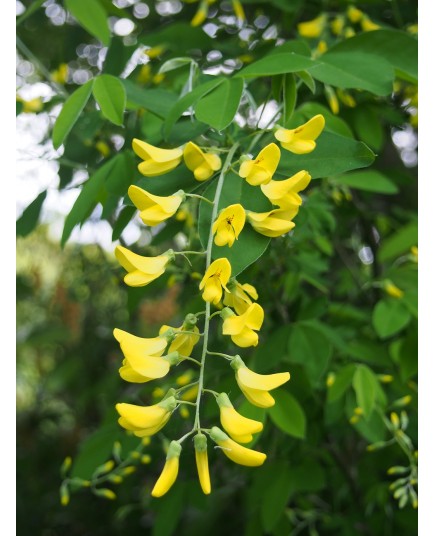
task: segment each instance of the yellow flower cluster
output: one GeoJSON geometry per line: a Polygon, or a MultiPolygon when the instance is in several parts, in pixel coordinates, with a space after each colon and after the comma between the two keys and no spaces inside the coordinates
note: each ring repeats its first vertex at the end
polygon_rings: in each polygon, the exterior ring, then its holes
{"type": "MultiPolygon", "coordinates": [[[[236,281],[229,258],[223,257],[212,259],[212,245],[231,247],[239,237],[247,220],[259,233],[272,237],[280,236],[294,227],[293,219],[302,203],[299,193],[307,187],[311,178],[308,172],[303,170],[284,180],[273,180],[281,155],[279,147],[273,142],[259,152],[256,158],[242,157],[238,175],[269,199],[276,208],[266,213],[248,212],[240,203],[227,206],[218,213],[219,193],[215,194],[213,205],[207,249],[201,252],[176,252],[170,249],[155,257],[142,256],[122,246],[116,246],[115,256],[127,273],[123,282],[132,287],[145,286],[161,276],[179,255],[185,256],[189,254],[206,255],[206,268],[198,286],[207,309],[196,314],[188,313],[180,327],[161,326],[157,336],[149,338],[138,337],[120,329],[114,329],[114,335],[124,357],[118,373],[127,382],[140,384],[163,378],[168,375],[172,367],[189,360],[200,367],[199,380],[193,381],[194,373],[189,369],[176,379],[175,386],[165,390],[158,386],[154,391],[154,404],[145,406],[123,402],[116,405],[120,425],[136,437],[147,438],[159,432],[178,408],[182,417],[188,418],[189,412],[184,404],[195,406],[194,427],[180,439],[171,441],[167,449],[164,467],[152,490],[153,497],[162,497],[176,481],[183,441],[193,435],[196,462],[200,486],[205,494],[211,493],[211,482],[208,463],[207,436],[220,447],[223,454],[236,463],[248,466],[258,466],[264,463],[266,454],[244,447],[241,443],[249,443],[263,428],[262,422],[245,417],[234,408],[227,393],[204,389],[204,371],[206,356],[214,354],[228,360],[235,373],[235,379],[242,393],[251,404],[263,408],[270,408],[275,402],[270,392],[290,379],[289,372],[263,375],[250,370],[239,356],[210,352],[207,345],[210,321],[217,314],[222,322],[222,334],[229,336],[234,344],[242,348],[257,346],[264,317],[264,309],[257,303],[258,293],[253,285],[236,281]],[[206,392],[213,395],[220,412],[220,422],[223,430],[217,427],[203,428],[200,423],[200,399],[206,392]],[[200,361],[190,356],[203,336],[202,356],[200,361]],[[203,333],[197,325],[204,313],[203,333]],[[211,316],[211,305],[217,308],[211,316]]],[[[139,165],[140,173],[151,177],[167,173],[180,164],[182,159],[197,181],[208,180],[222,165],[219,157],[211,152],[205,153],[191,141],[184,148],[161,149],[135,139],[132,148],[143,161],[139,165]]],[[[190,195],[181,190],[170,196],[157,196],[133,184],[127,191],[144,224],[153,226],[163,222],[174,215],[186,197],[190,195]]],[[[283,148],[300,155],[312,151],[324,126],[324,118],[319,114],[303,125],[291,130],[278,128],[274,135],[283,148]]],[[[217,183],[221,185],[229,166],[226,162],[217,183]]],[[[228,162],[235,152],[235,148],[229,151],[228,162]]],[[[216,192],[222,192],[218,185],[216,192]]]]}

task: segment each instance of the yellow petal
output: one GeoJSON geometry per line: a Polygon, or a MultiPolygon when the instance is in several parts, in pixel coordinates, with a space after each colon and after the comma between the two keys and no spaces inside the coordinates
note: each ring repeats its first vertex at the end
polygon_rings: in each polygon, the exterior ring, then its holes
{"type": "Polygon", "coordinates": [[[149,437],[159,432],[167,423],[170,417],[170,414],[167,414],[162,421],[158,425],[144,429],[139,429],[133,430],[134,435],[137,437],[149,437]]]}
{"type": "Polygon", "coordinates": [[[295,139],[288,144],[282,143],[282,147],[291,152],[295,154],[306,154],[312,152],[316,146],[316,142],[312,140],[295,139]]]}
{"type": "Polygon", "coordinates": [[[256,451],[249,449],[238,444],[234,441],[229,438],[227,440],[219,442],[219,444],[222,448],[224,454],[230,459],[236,463],[241,465],[253,467],[262,465],[266,459],[266,454],[256,451]]]}
{"type": "Polygon", "coordinates": [[[231,336],[232,341],[238,346],[244,348],[252,346],[258,346],[259,338],[257,333],[249,328],[246,327],[239,333],[231,336]]]}
{"type": "Polygon", "coordinates": [[[235,435],[242,436],[260,432],[263,428],[263,424],[261,422],[250,419],[243,416],[232,407],[220,407],[220,417],[221,423],[226,432],[234,438],[235,435]]]}
{"type": "Polygon", "coordinates": [[[255,373],[246,367],[240,367],[236,374],[238,383],[248,388],[268,391],[278,387],[289,381],[290,377],[289,372],[264,375],[255,373]]]}
{"type": "Polygon", "coordinates": [[[266,185],[261,185],[261,190],[274,204],[278,204],[281,200],[285,201],[287,205],[291,203],[296,205],[300,205],[302,201],[300,195],[299,197],[298,192],[304,190],[308,185],[311,179],[310,174],[303,170],[285,180],[279,181],[272,180],[266,185]]]}
{"type": "Polygon", "coordinates": [[[179,158],[174,160],[166,162],[158,163],[153,160],[149,160],[142,162],[138,165],[138,169],[140,173],[146,176],[150,177],[157,176],[167,173],[177,167],[181,161],[181,158],[179,158]]]}
{"type": "Polygon", "coordinates": [[[255,300],[259,299],[258,298],[258,294],[256,290],[252,285],[248,284],[245,284],[241,285],[241,288],[255,300]]]}
{"type": "Polygon", "coordinates": [[[222,288],[219,282],[216,277],[211,277],[205,284],[204,290],[202,296],[205,301],[210,302],[216,305],[221,301],[222,293],[222,288]]]}
{"type": "Polygon", "coordinates": [[[274,399],[268,391],[261,390],[257,389],[252,389],[240,384],[236,375],[237,382],[240,388],[244,395],[250,403],[258,407],[265,408],[272,407],[275,403],[274,399]]]}
{"type": "Polygon", "coordinates": [[[164,468],[151,493],[152,497],[160,497],[169,491],[176,480],[179,469],[179,458],[182,448],[178,442],[172,441],[169,447],[164,468]]]}
{"type": "Polygon", "coordinates": [[[127,353],[126,351],[125,355],[128,365],[136,372],[144,377],[155,378],[160,378],[165,376],[169,372],[170,366],[169,362],[160,357],[146,356],[141,356],[134,353],[127,353]]]}
{"type": "Polygon", "coordinates": [[[132,146],[133,150],[138,156],[144,160],[152,159],[157,162],[162,163],[169,162],[177,159],[181,159],[182,155],[182,148],[170,149],[161,149],[153,146],[143,141],[137,139],[133,139],[132,146]]]}
{"type": "Polygon", "coordinates": [[[122,379],[128,382],[135,383],[145,383],[154,379],[150,377],[144,376],[135,371],[127,364],[125,364],[119,369],[119,373],[122,379]]]}
{"type": "Polygon", "coordinates": [[[156,426],[160,423],[167,414],[167,410],[161,407],[157,404],[150,406],[140,406],[124,403],[116,403],[116,409],[125,422],[135,429],[144,429],[156,426]]]}
{"type": "Polygon", "coordinates": [[[252,441],[253,440],[253,436],[252,434],[238,435],[234,434],[230,434],[232,439],[238,443],[248,443],[252,441]]]}
{"type": "Polygon", "coordinates": [[[167,341],[163,338],[158,337],[152,338],[143,338],[135,336],[125,331],[116,328],[113,332],[114,336],[119,343],[123,352],[126,351],[130,353],[136,353],[139,355],[144,355],[161,356],[163,353],[167,345],[167,341]]]}
{"type": "Polygon", "coordinates": [[[146,286],[157,278],[164,273],[164,268],[161,272],[153,274],[145,274],[137,270],[129,273],[124,277],[124,281],[128,286],[135,287],[139,287],[146,286]]]}

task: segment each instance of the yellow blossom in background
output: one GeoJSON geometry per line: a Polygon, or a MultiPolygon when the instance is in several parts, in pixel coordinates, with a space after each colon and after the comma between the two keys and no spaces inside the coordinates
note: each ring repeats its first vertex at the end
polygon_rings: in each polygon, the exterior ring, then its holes
{"type": "Polygon", "coordinates": [[[233,245],[234,241],[238,239],[240,233],[244,227],[246,218],[245,209],[239,204],[234,204],[227,207],[221,211],[213,225],[212,231],[215,236],[214,241],[216,245],[221,246],[227,245],[230,247],[233,245]]]}
{"type": "Polygon", "coordinates": [[[220,258],[211,263],[200,282],[199,289],[204,291],[202,295],[203,299],[216,305],[221,301],[223,291],[222,288],[227,290],[226,286],[229,280],[231,273],[231,266],[227,258],[220,258]]]}
{"type": "Polygon", "coordinates": [[[326,99],[329,105],[330,109],[334,115],[338,114],[340,109],[339,102],[339,101],[335,92],[333,88],[332,87],[325,84],[324,86],[325,94],[326,99]]]}
{"type": "Polygon", "coordinates": [[[61,63],[56,70],[54,70],[51,74],[51,80],[56,83],[63,85],[67,82],[68,74],[68,65],[65,63],[61,63]]]}
{"type": "Polygon", "coordinates": [[[330,28],[333,34],[337,36],[338,36],[342,35],[345,24],[345,18],[341,16],[336,16],[330,23],[330,28]]]}
{"type": "Polygon", "coordinates": [[[264,213],[260,213],[248,212],[247,217],[250,223],[257,232],[269,237],[277,237],[285,234],[295,227],[295,223],[291,220],[298,214],[298,206],[294,206],[294,207],[282,209],[277,209],[264,213]]]}
{"type": "Polygon", "coordinates": [[[115,255],[121,266],[129,272],[124,278],[124,282],[128,285],[134,287],[139,287],[147,285],[162,275],[165,271],[167,263],[174,258],[173,251],[169,250],[165,253],[159,256],[153,257],[145,257],[134,253],[122,246],[117,246],[115,250],[115,255]]]}
{"type": "Polygon", "coordinates": [[[404,294],[404,292],[390,281],[386,281],[383,288],[386,293],[390,296],[394,298],[401,298],[404,294]]]}
{"type": "Polygon", "coordinates": [[[246,20],[246,18],[244,10],[242,4],[239,0],[232,0],[232,6],[235,14],[238,19],[238,20],[242,22],[246,20]]]}
{"type": "Polygon", "coordinates": [[[251,467],[262,465],[266,459],[266,454],[243,447],[234,441],[218,427],[214,426],[211,430],[210,435],[211,439],[220,446],[223,453],[231,460],[238,464],[251,467]]]}
{"type": "Polygon", "coordinates": [[[247,368],[245,364],[239,356],[236,356],[231,363],[232,368],[236,371],[236,380],[241,390],[249,402],[256,406],[264,408],[272,407],[275,403],[274,398],[270,395],[269,391],[274,389],[286,383],[290,378],[289,372],[285,372],[265,375],[256,373],[247,368]]]}
{"type": "Polygon", "coordinates": [[[227,286],[230,292],[225,292],[223,304],[234,309],[239,316],[245,313],[249,306],[253,303],[251,297],[254,301],[258,299],[258,294],[254,286],[248,284],[241,284],[235,280],[230,280],[227,286]]]}
{"type": "Polygon", "coordinates": [[[136,78],[136,81],[142,84],[146,84],[147,83],[151,80],[152,76],[152,71],[151,67],[149,63],[148,63],[141,66],[136,78]]]}
{"type": "Polygon", "coordinates": [[[263,430],[263,423],[245,417],[235,410],[227,394],[225,393],[221,393],[215,398],[220,408],[220,421],[225,431],[230,435],[232,439],[240,443],[247,443],[253,440],[252,434],[257,433],[263,430]]]}
{"type": "Polygon", "coordinates": [[[137,156],[139,156],[143,161],[138,166],[139,172],[145,176],[151,177],[164,174],[172,170],[179,165],[182,159],[182,148],[170,149],[161,149],[153,146],[145,142],[135,138],[132,143],[132,147],[137,156]]]}
{"type": "Polygon", "coordinates": [[[353,96],[348,92],[340,88],[336,88],[336,93],[340,101],[345,105],[352,108],[356,107],[357,103],[353,96]]]}
{"type": "Polygon", "coordinates": [[[166,338],[162,337],[146,338],[135,336],[125,331],[115,328],[113,332],[114,337],[118,341],[123,352],[136,353],[139,355],[144,355],[161,356],[168,345],[166,338]]]}
{"type": "Polygon", "coordinates": [[[176,480],[179,469],[179,459],[182,449],[182,447],[180,443],[176,441],[171,441],[168,450],[164,467],[162,472],[152,490],[151,495],[154,497],[160,497],[169,491],[176,480]]]}
{"type": "Polygon", "coordinates": [[[221,160],[218,155],[211,153],[204,153],[197,145],[192,142],[188,142],[185,147],[183,152],[185,164],[189,170],[193,171],[196,180],[200,181],[204,181],[211,177],[215,171],[218,171],[221,167],[221,160]]]}
{"type": "Polygon", "coordinates": [[[362,18],[362,19],[360,24],[363,31],[367,32],[377,30],[381,28],[381,26],[375,23],[366,15],[362,18]]]}
{"type": "Polygon", "coordinates": [[[350,22],[355,23],[360,22],[364,15],[362,11],[357,8],[353,6],[349,6],[347,9],[347,16],[350,21],[350,22]]]}
{"type": "Polygon", "coordinates": [[[194,438],[195,457],[199,480],[202,490],[204,494],[211,494],[211,484],[210,479],[208,459],[207,450],[207,440],[205,435],[199,432],[194,438]]]}
{"type": "Polygon", "coordinates": [[[298,33],[303,37],[310,38],[315,38],[319,37],[322,33],[325,27],[327,21],[327,17],[325,14],[321,14],[321,15],[314,19],[300,23],[297,26],[298,33]]]}
{"type": "Polygon", "coordinates": [[[302,125],[294,129],[288,129],[278,128],[275,132],[275,138],[280,141],[283,148],[295,154],[304,154],[309,153],[315,149],[316,145],[315,141],[321,133],[325,125],[325,120],[322,114],[318,114],[302,125]]]}
{"type": "Polygon", "coordinates": [[[43,102],[41,98],[40,97],[29,100],[28,101],[23,99],[19,96],[16,97],[17,102],[21,102],[23,106],[22,111],[24,113],[36,113],[42,110],[43,108],[43,102]]]}
{"type": "Polygon", "coordinates": [[[412,260],[417,263],[418,261],[418,247],[416,246],[412,246],[410,250],[410,252],[413,257],[413,259],[412,260]]]}
{"type": "Polygon", "coordinates": [[[195,326],[196,318],[194,315],[188,315],[181,327],[175,328],[165,325],[160,328],[159,334],[162,335],[170,330],[176,335],[171,343],[167,352],[173,352],[177,351],[182,356],[190,356],[194,347],[198,342],[200,338],[199,333],[199,329],[195,326]],[[183,331],[194,332],[194,333],[183,333],[183,331]]]}
{"type": "Polygon", "coordinates": [[[313,55],[315,57],[316,57],[325,53],[328,49],[327,43],[324,40],[320,40],[317,46],[316,50],[313,55]]]}
{"type": "Polygon", "coordinates": [[[131,431],[138,437],[144,437],[153,435],[159,431],[166,424],[177,404],[174,396],[170,396],[151,406],[141,406],[125,403],[120,403],[116,404],[116,409],[120,416],[118,423],[127,430],[131,431]]]}
{"type": "Polygon", "coordinates": [[[256,303],[252,303],[242,315],[237,316],[228,308],[223,309],[221,316],[223,319],[223,335],[230,335],[233,342],[240,347],[244,347],[257,346],[259,338],[256,332],[261,328],[264,318],[264,311],[260,305],[256,303]]]}
{"type": "Polygon", "coordinates": [[[272,180],[266,185],[261,185],[261,190],[271,202],[272,204],[284,209],[302,205],[302,199],[299,192],[304,190],[309,184],[311,180],[311,176],[307,171],[303,170],[285,180],[278,181],[272,180]]]}
{"type": "Polygon", "coordinates": [[[181,190],[170,196],[164,197],[154,195],[134,185],[131,185],[128,190],[128,194],[133,203],[139,211],[140,217],[144,223],[150,226],[154,226],[164,221],[174,215],[183,201],[184,199],[184,194],[181,190]]]}
{"type": "Polygon", "coordinates": [[[164,53],[167,48],[165,45],[156,45],[158,46],[147,48],[144,52],[145,55],[151,59],[157,58],[158,57],[162,54],[164,53]]]}
{"type": "Polygon", "coordinates": [[[346,29],[345,27],[344,36],[347,40],[348,39],[356,35],[356,34],[353,28],[349,27],[347,27],[346,29]]]}
{"type": "Polygon", "coordinates": [[[255,160],[250,159],[245,159],[240,166],[239,175],[240,177],[245,178],[248,183],[254,186],[262,184],[266,184],[270,181],[278,166],[280,158],[280,149],[276,144],[272,143],[261,150],[255,160]]]}
{"type": "Polygon", "coordinates": [[[95,147],[103,157],[107,157],[110,155],[111,151],[109,145],[104,141],[100,140],[95,143],[95,147]]]}

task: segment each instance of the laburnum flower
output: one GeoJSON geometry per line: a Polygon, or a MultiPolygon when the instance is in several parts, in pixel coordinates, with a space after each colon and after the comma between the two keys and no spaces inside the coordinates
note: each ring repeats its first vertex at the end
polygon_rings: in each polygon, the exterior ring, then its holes
{"type": "Polygon", "coordinates": [[[216,245],[221,246],[227,245],[231,247],[236,239],[237,240],[245,224],[246,216],[245,211],[241,204],[233,204],[222,210],[213,224],[212,231],[215,236],[214,240],[216,245]]]}
{"type": "Polygon", "coordinates": [[[137,139],[133,139],[132,146],[134,151],[143,161],[138,166],[139,172],[145,176],[149,176],[149,177],[161,175],[166,173],[178,166],[182,159],[182,154],[183,152],[181,148],[171,149],[161,149],[153,146],[143,141],[137,139]]]}
{"type": "Polygon", "coordinates": [[[194,438],[195,456],[199,480],[202,490],[204,494],[211,494],[211,484],[210,479],[208,459],[207,450],[207,440],[205,435],[199,432],[194,438]]]}
{"type": "Polygon", "coordinates": [[[140,217],[144,223],[150,226],[154,226],[164,221],[174,215],[177,210],[184,199],[184,192],[181,190],[170,196],[163,197],[154,195],[144,190],[137,186],[133,185],[128,188],[128,194],[132,201],[139,211],[140,217]]]}
{"type": "Polygon", "coordinates": [[[134,287],[139,287],[144,286],[155,280],[164,273],[168,262],[174,258],[173,250],[169,250],[161,255],[154,257],[145,257],[132,252],[123,246],[117,246],[115,250],[115,255],[117,259],[122,266],[128,273],[124,278],[124,282],[128,285],[134,287]]]}
{"type": "Polygon", "coordinates": [[[151,493],[152,496],[157,498],[162,496],[169,491],[178,476],[179,466],[179,459],[182,449],[181,444],[177,441],[171,441],[166,456],[166,461],[161,474],[154,486],[151,493]]]}
{"type": "Polygon", "coordinates": [[[184,149],[184,161],[188,169],[192,170],[197,181],[204,181],[211,177],[215,171],[218,171],[221,167],[221,160],[218,155],[211,153],[204,153],[197,145],[192,142],[188,142],[184,149]]]}
{"type": "Polygon", "coordinates": [[[302,170],[286,180],[278,181],[272,180],[266,185],[261,185],[261,190],[273,204],[278,206],[283,209],[288,209],[295,206],[300,206],[302,203],[302,199],[298,193],[306,188],[310,182],[311,176],[307,171],[302,170]]]}
{"type": "Polygon", "coordinates": [[[325,125],[325,120],[322,114],[318,114],[302,125],[294,129],[287,129],[279,128],[276,130],[274,135],[278,141],[280,141],[283,148],[295,154],[304,154],[312,152],[316,148],[316,143],[315,141],[321,133],[325,125]]]}
{"type": "Polygon", "coordinates": [[[174,335],[173,340],[170,344],[168,352],[177,352],[182,356],[189,357],[191,354],[194,347],[200,339],[199,330],[196,325],[196,316],[192,314],[186,315],[186,317],[181,327],[175,328],[165,325],[160,328],[159,334],[162,335],[170,330],[171,330],[174,335]],[[184,331],[189,332],[195,332],[193,333],[183,333],[184,331]]]}
{"type": "Polygon", "coordinates": [[[218,445],[226,456],[237,464],[253,467],[262,465],[266,459],[266,454],[264,453],[249,449],[238,444],[219,428],[215,426],[211,429],[210,435],[211,439],[218,445]]]}
{"type": "Polygon", "coordinates": [[[320,36],[324,29],[326,24],[327,19],[326,15],[322,14],[314,19],[300,23],[297,26],[298,33],[303,37],[310,38],[315,38],[320,36]]]}
{"type": "Polygon", "coordinates": [[[230,435],[232,439],[240,443],[249,443],[253,438],[252,434],[262,431],[263,425],[261,422],[250,419],[243,416],[235,410],[227,394],[223,392],[218,395],[216,399],[220,409],[220,421],[225,431],[230,435]]]}
{"type": "Polygon", "coordinates": [[[290,378],[289,372],[285,372],[265,375],[255,373],[248,368],[238,355],[231,362],[231,366],[236,372],[236,380],[241,390],[249,402],[256,406],[264,408],[272,407],[275,403],[274,398],[270,395],[269,391],[278,387],[287,382],[290,378]]]}
{"type": "Polygon", "coordinates": [[[246,179],[249,184],[255,186],[269,183],[278,166],[280,158],[280,149],[275,143],[271,143],[261,150],[255,160],[250,159],[246,160],[240,165],[239,176],[246,179]]]}
{"type": "Polygon", "coordinates": [[[174,396],[170,396],[151,406],[141,406],[125,403],[119,403],[115,405],[120,417],[117,422],[125,429],[133,432],[133,434],[139,437],[147,437],[155,434],[166,424],[177,404],[176,400],[174,396]]]}
{"type": "Polygon", "coordinates": [[[268,212],[262,213],[248,212],[247,217],[250,223],[257,232],[269,237],[277,237],[285,234],[295,227],[295,223],[291,220],[298,214],[298,206],[282,209],[274,209],[268,212]]]}
{"type": "Polygon", "coordinates": [[[260,305],[256,303],[252,303],[242,315],[237,316],[232,310],[227,307],[222,310],[221,315],[223,319],[223,335],[230,335],[233,342],[240,347],[244,347],[257,346],[259,338],[255,330],[259,330],[261,328],[264,318],[264,311],[260,305]]]}
{"type": "Polygon", "coordinates": [[[198,289],[203,290],[202,296],[205,301],[210,302],[216,305],[221,301],[223,291],[222,288],[228,290],[226,286],[229,280],[231,273],[231,266],[227,258],[219,258],[210,264],[203,277],[198,289]]]}
{"type": "Polygon", "coordinates": [[[251,297],[254,301],[258,299],[258,294],[255,288],[249,284],[241,284],[235,279],[231,279],[227,286],[230,292],[225,292],[223,304],[234,309],[238,315],[244,314],[250,305],[253,303],[251,297]]]}

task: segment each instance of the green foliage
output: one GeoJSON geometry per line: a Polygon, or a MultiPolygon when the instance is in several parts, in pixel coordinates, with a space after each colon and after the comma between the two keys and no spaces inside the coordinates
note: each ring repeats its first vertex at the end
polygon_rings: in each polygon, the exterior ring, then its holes
{"type": "Polygon", "coordinates": [[[118,78],[111,75],[100,75],[95,80],[93,87],[93,94],[104,116],[116,125],[123,126],[123,118],[126,102],[126,93],[123,84],[118,78]]]}

